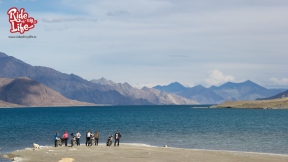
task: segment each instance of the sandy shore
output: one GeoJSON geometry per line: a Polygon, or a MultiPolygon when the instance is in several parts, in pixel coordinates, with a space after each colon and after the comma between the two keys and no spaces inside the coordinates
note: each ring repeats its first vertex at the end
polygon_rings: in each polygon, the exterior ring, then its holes
{"type": "Polygon", "coordinates": [[[209,108],[250,108],[267,109],[288,109],[288,97],[284,97],[286,98],[282,98],[270,100],[262,100],[244,101],[228,101],[218,105],[212,106],[209,108]]]}
{"type": "Polygon", "coordinates": [[[196,149],[184,149],[176,148],[154,147],[145,145],[127,144],[122,144],[118,147],[113,147],[115,146],[108,147],[103,144],[98,145],[100,146],[94,146],[86,147],[88,146],[65,147],[43,147],[40,149],[36,149],[34,150],[30,148],[23,150],[15,151],[3,156],[10,159],[15,159],[15,161],[43,162],[67,162],[71,161],[78,162],[108,161],[127,162],[172,162],[179,161],[183,162],[187,161],[200,162],[273,162],[288,162],[288,155],[276,154],[254,153],[245,152],[227,151],[198,150],[196,149]]]}

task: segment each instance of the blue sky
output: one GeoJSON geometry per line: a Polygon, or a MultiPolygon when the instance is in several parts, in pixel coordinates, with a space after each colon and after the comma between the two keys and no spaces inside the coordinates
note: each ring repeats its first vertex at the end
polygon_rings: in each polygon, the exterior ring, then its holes
{"type": "Polygon", "coordinates": [[[107,0],[20,0],[0,0],[0,51],[20,59],[34,66],[46,66],[68,74],[72,73],[80,76],[87,80],[96,79],[103,77],[116,82],[122,83],[127,82],[133,86],[140,88],[146,86],[164,85],[177,81],[186,86],[193,86],[201,84],[207,87],[214,85],[220,85],[228,81],[241,82],[249,79],[267,88],[288,87],[288,20],[288,0],[188,0],[121,0],[117,1],[107,0]],[[34,28],[23,35],[36,35],[37,39],[12,39],[7,36],[16,35],[9,32],[10,26],[8,19],[7,10],[12,7],[24,8],[29,15],[39,21],[34,28]]]}

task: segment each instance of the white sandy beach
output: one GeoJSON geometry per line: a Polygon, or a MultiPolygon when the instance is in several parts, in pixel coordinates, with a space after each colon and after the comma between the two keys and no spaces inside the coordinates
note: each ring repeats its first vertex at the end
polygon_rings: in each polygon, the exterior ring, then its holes
{"type": "Polygon", "coordinates": [[[288,155],[282,154],[253,153],[248,152],[226,151],[203,150],[195,149],[188,149],[174,148],[156,147],[140,144],[122,144],[118,147],[113,147],[115,146],[108,147],[103,144],[98,145],[100,146],[90,146],[90,147],[82,145],[81,146],[69,147],[61,146],[63,147],[54,147],[50,146],[46,147],[41,147],[41,149],[36,149],[28,148],[24,150],[18,150],[3,156],[15,161],[40,162],[67,162],[71,161],[78,162],[108,161],[127,162],[173,162],[177,161],[186,162],[190,161],[197,162],[273,162],[288,162],[288,155]]]}

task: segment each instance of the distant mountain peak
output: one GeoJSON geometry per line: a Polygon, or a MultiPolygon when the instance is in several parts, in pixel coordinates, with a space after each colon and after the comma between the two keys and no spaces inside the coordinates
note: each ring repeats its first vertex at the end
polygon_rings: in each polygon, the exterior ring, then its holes
{"type": "Polygon", "coordinates": [[[8,57],[8,55],[2,52],[0,52],[0,57],[8,57]]]}
{"type": "Polygon", "coordinates": [[[144,91],[149,91],[151,89],[146,86],[145,86],[142,88],[140,89],[144,91]]]}
{"type": "Polygon", "coordinates": [[[200,85],[197,85],[192,88],[205,88],[206,89],[204,86],[200,85]]]}
{"type": "MultiPolygon", "coordinates": [[[[256,83],[255,83],[250,80],[246,80],[246,81],[238,83],[228,82],[218,87],[217,88],[238,88],[244,86],[259,87],[257,88],[267,89],[261,86],[256,83]]],[[[213,89],[214,89],[216,88],[214,85],[213,89]]]]}
{"type": "Polygon", "coordinates": [[[102,77],[98,80],[108,81],[106,78],[102,77]]]}
{"type": "Polygon", "coordinates": [[[132,87],[129,83],[125,82],[125,83],[122,84],[126,86],[132,87]]]}
{"type": "Polygon", "coordinates": [[[182,86],[185,87],[183,85],[178,82],[173,82],[168,85],[169,86],[182,86]]]}
{"type": "Polygon", "coordinates": [[[117,84],[113,82],[113,81],[105,79],[103,76],[102,78],[98,79],[99,80],[95,79],[91,80],[91,82],[102,85],[110,85],[117,84]]]}
{"type": "Polygon", "coordinates": [[[178,82],[175,82],[171,83],[169,85],[163,86],[158,85],[152,88],[154,88],[158,90],[163,91],[170,93],[176,93],[182,91],[186,89],[186,87],[185,87],[181,84],[178,82]]]}
{"type": "Polygon", "coordinates": [[[257,84],[255,83],[250,80],[246,80],[246,81],[242,83],[247,84],[257,84]]]}

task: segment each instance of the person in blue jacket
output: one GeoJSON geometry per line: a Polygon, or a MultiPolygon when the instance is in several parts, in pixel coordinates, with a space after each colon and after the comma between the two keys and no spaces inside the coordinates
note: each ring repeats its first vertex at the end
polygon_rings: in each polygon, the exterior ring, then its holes
{"type": "Polygon", "coordinates": [[[59,137],[59,133],[57,131],[55,135],[54,134],[55,147],[57,147],[57,137],[59,137]]]}

